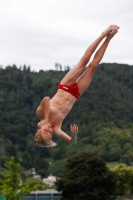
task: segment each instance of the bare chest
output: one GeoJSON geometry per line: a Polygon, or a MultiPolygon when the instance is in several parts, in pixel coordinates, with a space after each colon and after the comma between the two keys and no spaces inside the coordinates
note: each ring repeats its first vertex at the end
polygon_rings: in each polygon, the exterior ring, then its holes
{"type": "MultiPolygon", "coordinates": [[[[76,100],[75,101],[75,97],[74,97],[68,93],[62,90],[58,92],[57,92],[54,97],[50,100],[50,104],[49,117],[49,123],[50,121],[53,125],[60,124],[61,124],[64,119],[70,111],[72,107],[76,100]]],[[[45,109],[40,103],[40,105],[37,109],[36,113],[40,119],[41,120],[45,118],[44,113],[45,113],[45,109]]]]}
{"type": "Polygon", "coordinates": [[[70,111],[71,110],[71,106],[68,105],[61,102],[57,102],[59,103],[53,103],[55,104],[51,103],[50,106],[49,120],[56,123],[57,122],[59,123],[60,121],[61,123],[70,111]]]}
{"type": "Polygon", "coordinates": [[[51,105],[49,115],[49,120],[52,124],[56,124],[61,123],[64,119],[65,117],[63,113],[55,107],[52,107],[51,105]]]}
{"type": "Polygon", "coordinates": [[[50,100],[50,113],[49,115],[50,119],[54,121],[54,122],[59,121],[57,122],[62,122],[67,115],[70,111],[73,105],[73,101],[72,103],[69,99],[65,98],[66,99],[62,98],[54,98],[50,100]]]}

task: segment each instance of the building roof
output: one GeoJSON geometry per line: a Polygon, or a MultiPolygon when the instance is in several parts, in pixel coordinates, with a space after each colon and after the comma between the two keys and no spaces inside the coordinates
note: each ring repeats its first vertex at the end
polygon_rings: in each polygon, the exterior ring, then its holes
{"type": "Polygon", "coordinates": [[[61,192],[56,191],[58,190],[52,189],[46,189],[48,190],[38,191],[34,191],[29,193],[32,194],[49,194],[53,193],[56,194],[60,194],[61,192]]]}

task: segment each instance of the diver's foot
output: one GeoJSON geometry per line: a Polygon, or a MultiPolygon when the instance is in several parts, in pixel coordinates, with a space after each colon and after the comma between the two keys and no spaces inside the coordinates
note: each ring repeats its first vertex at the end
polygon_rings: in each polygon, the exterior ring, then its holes
{"type": "Polygon", "coordinates": [[[114,36],[118,31],[118,29],[116,28],[114,29],[108,34],[107,38],[112,39],[114,36]]]}
{"type": "Polygon", "coordinates": [[[116,25],[111,25],[101,34],[104,34],[105,37],[109,35],[110,33],[112,36],[112,32],[115,33],[112,37],[116,34],[117,31],[118,33],[118,30],[120,27],[116,25]]]}

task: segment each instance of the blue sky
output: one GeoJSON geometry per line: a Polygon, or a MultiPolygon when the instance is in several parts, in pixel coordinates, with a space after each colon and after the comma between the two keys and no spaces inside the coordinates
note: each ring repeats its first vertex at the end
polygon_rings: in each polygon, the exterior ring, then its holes
{"type": "Polygon", "coordinates": [[[133,19],[133,11],[132,13],[133,4],[132,0],[89,0],[11,0],[13,1],[5,0],[0,0],[0,42],[1,46],[0,51],[0,64],[4,67],[15,64],[19,67],[25,64],[31,66],[31,70],[37,71],[42,70],[55,69],[55,63],[60,63],[63,67],[67,65],[73,67],[79,60],[88,46],[90,45],[103,30],[111,24],[116,24],[120,26],[119,32],[112,40],[102,61],[107,63],[115,62],[133,65],[133,29],[132,25],[133,19]]]}

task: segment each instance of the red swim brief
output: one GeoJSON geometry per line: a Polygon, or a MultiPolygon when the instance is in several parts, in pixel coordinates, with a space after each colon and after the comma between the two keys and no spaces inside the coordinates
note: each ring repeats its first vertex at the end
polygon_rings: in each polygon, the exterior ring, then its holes
{"type": "Polygon", "coordinates": [[[75,97],[76,99],[80,98],[80,93],[79,92],[77,83],[74,84],[69,86],[68,86],[60,84],[58,85],[58,89],[61,89],[69,93],[75,97]]]}

